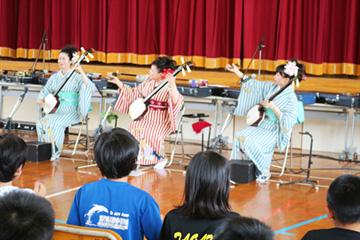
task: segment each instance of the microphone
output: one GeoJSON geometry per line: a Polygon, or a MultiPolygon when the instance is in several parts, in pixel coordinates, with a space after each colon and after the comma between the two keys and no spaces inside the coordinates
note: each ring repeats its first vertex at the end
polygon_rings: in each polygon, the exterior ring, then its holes
{"type": "Polygon", "coordinates": [[[241,80],[242,83],[244,83],[248,81],[256,78],[256,74],[252,74],[251,76],[247,76],[245,75],[241,80]]]}
{"type": "MultiPolygon", "coordinates": [[[[43,74],[47,74],[48,72],[48,70],[44,69],[44,70],[39,72],[39,73],[34,74],[33,77],[37,77],[43,74]]],[[[35,71],[36,71],[36,70],[35,69],[35,71]]]]}
{"type": "Polygon", "coordinates": [[[45,30],[42,38],[42,41],[45,42],[46,38],[47,30],[45,30]]]}
{"type": "Polygon", "coordinates": [[[264,39],[264,36],[263,36],[260,41],[259,45],[258,45],[260,49],[262,47],[262,43],[264,39]]]}
{"type": "Polygon", "coordinates": [[[3,70],[3,74],[6,75],[8,74],[6,73],[12,72],[16,73],[18,71],[16,70],[3,70]]]}

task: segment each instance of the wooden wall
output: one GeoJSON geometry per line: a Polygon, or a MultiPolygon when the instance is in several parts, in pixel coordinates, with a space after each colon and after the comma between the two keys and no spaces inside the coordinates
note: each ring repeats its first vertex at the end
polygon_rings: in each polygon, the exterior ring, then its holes
{"type": "MultiPolygon", "coordinates": [[[[340,93],[353,94],[360,93],[360,77],[348,76],[311,76],[309,75],[307,80],[302,82],[299,88],[296,88],[297,91],[325,92],[332,93],[340,93]]],[[[220,70],[212,70],[196,69],[189,73],[184,77],[179,73],[177,81],[178,85],[187,85],[188,83],[187,79],[208,79],[209,84],[218,85],[225,85],[231,88],[240,88],[237,83],[238,79],[235,74],[226,71],[222,69],[220,70]]],[[[107,72],[112,72],[119,71],[120,73],[141,74],[148,74],[150,67],[148,66],[114,65],[114,64],[83,63],[82,66],[85,71],[91,73],[101,73],[104,77],[107,72]]],[[[0,69],[5,70],[26,70],[30,68],[33,62],[33,61],[4,60],[0,60],[0,69]]],[[[49,69],[50,64],[50,71],[57,71],[59,68],[57,62],[45,63],[45,69],[49,69]]],[[[260,79],[273,80],[274,73],[267,73],[260,79]]],[[[37,69],[43,69],[43,63],[38,61],[37,69]]],[[[129,77],[123,76],[122,79],[127,80],[134,80],[134,77],[129,77]]],[[[257,74],[257,72],[249,72],[253,73],[257,74]]]]}

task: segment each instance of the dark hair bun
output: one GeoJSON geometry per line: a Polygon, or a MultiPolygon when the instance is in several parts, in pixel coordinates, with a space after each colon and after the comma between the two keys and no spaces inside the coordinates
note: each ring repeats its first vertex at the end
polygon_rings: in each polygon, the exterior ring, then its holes
{"type": "Polygon", "coordinates": [[[77,53],[78,51],[75,45],[67,45],[63,47],[60,51],[60,53],[66,53],[69,57],[70,61],[72,58],[74,53],[77,53]]]}
{"type": "Polygon", "coordinates": [[[175,70],[177,65],[176,61],[171,59],[168,57],[159,57],[154,61],[153,60],[152,65],[156,65],[157,69],[158,69],[159,73],[162,73],[164,69],[168,69],[175,70]]]}

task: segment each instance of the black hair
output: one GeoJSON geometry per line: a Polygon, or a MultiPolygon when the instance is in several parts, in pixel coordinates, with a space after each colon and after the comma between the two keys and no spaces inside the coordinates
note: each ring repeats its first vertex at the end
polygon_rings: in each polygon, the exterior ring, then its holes
{"type": "Polygon", "coordinates": [[[328,190],[327,195],[327,203],[329,207],[333,210],[336,220],[344,224],[355,223],[360,222],[360,176],[351,175],[347,174],[348,175],[343,175],[335,179],[331,184],[328,190]]]}
{"type": "Polygon", "coordinates": [[[63,47],[60,51],[60,53],[64,53],[68,55],[69,59],[72,60],[73,56],[73,54],[78,52],[78,51],[75,45],[67,45],[63,47]]]}
{"type": "Polygon", "coordinates": [[[54,211],[50,202],[44,198],[39,196],[34,193],[31,193],[20,190],[8,193],[1,197],[0,198],[0,239],[10,239],[25,240],[29,239],[36,240],[51,240],[53,235],[55,219],[54,211]]]}
{"type": "Polygon", "coordinates": [[[177,65],[175,60],[173,60],[168,57],[158,57],[156,60],[151,63],[151,65],[155,65],[157,68],[159,73],[162,73],[164,69],[168,69],[175,70],[177,65]]]}
{"type": "Polygon", "coordinates": [[[270,227],[269,227],[257,219],[240,216],[236,217],[230,218],[221,224],[216,230],[214,234],[214,240],[274,240],[274,234],[270,227]]]}
{"type": "Polygon", "coordinates": [[[228,199],[229,199],[230,185],[229,163],[227,159],[218,153],[211,151],[207,151],[205,152],[200,152],[195,155],[190,162],[187,169],[183,200],[183,204],[177,207],[185,217],[205,219],[216,219],[224,217],[228,213],[231,208],[228,199]]]}
{"type": "Polygon", "coordinates": [[[95,160],[100,170],[102,175],[109,179],[120,178],[126,176],[134,169],[136,160],[138,156],[139,150],[138,142],[130,132],[124,129],[120,128],[115,128],[108,132],[105,132],[98,137],[95,142],[94,149],[94,154],[95,160]]]}
{"type": "MultiPolygon", "coordinates": [[[[298,67],[298,77],[299,81],[301,81],[303,80],[303,76],[306,74],[305,71],[305,66],[302,64],[298,63],[298,59],[297,58],[293,58],[288,61],[289,62],[296,62],[296,66],[298,67]]],[[[294,77],[289,75],[285,73],[285,65],[287,64],[284,64],[282,65],[277,66],[276,71],[276,73],[279,73],[282,77],[291,79],[294,77]]]]}
{"type": "Polygon", "coordinates": [[[9,182],[14,179],[16,170],[21,166],[25,165],[27,154],[27,146],[25,142],[19,137],[15,135],[9,134],[0,135],[0,182],[9,182]]]}

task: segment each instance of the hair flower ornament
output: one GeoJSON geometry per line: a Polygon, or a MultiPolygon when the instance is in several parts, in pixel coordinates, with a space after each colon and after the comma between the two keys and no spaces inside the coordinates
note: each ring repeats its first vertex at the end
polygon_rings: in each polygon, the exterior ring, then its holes
{"type": "Polygon", "coordinates": [[[285,65],[285,69],[284,72],[293,79],[296,80],[296,86],[299,87],[299,83],[298,74],[299,67],[297,65],[295,61],[290,61],[285,65]]]}
{"type": "Polygon", "coordinates": [[[293,62],[289,61],[285,66],[285,68],[284,72],[291,77],[297,77],[298,73],[298,69],[299,69],[296,64],[296,62],[292,61],[293,62]]]}
{"type": "Polygon", "coordinates": [[[167,73],[173,74],[174,71],[172,69],[166,68],[168,69],[164,69],[161,75],[162,79],[165,79],[167,74],[169,74],[167,73]]]}

